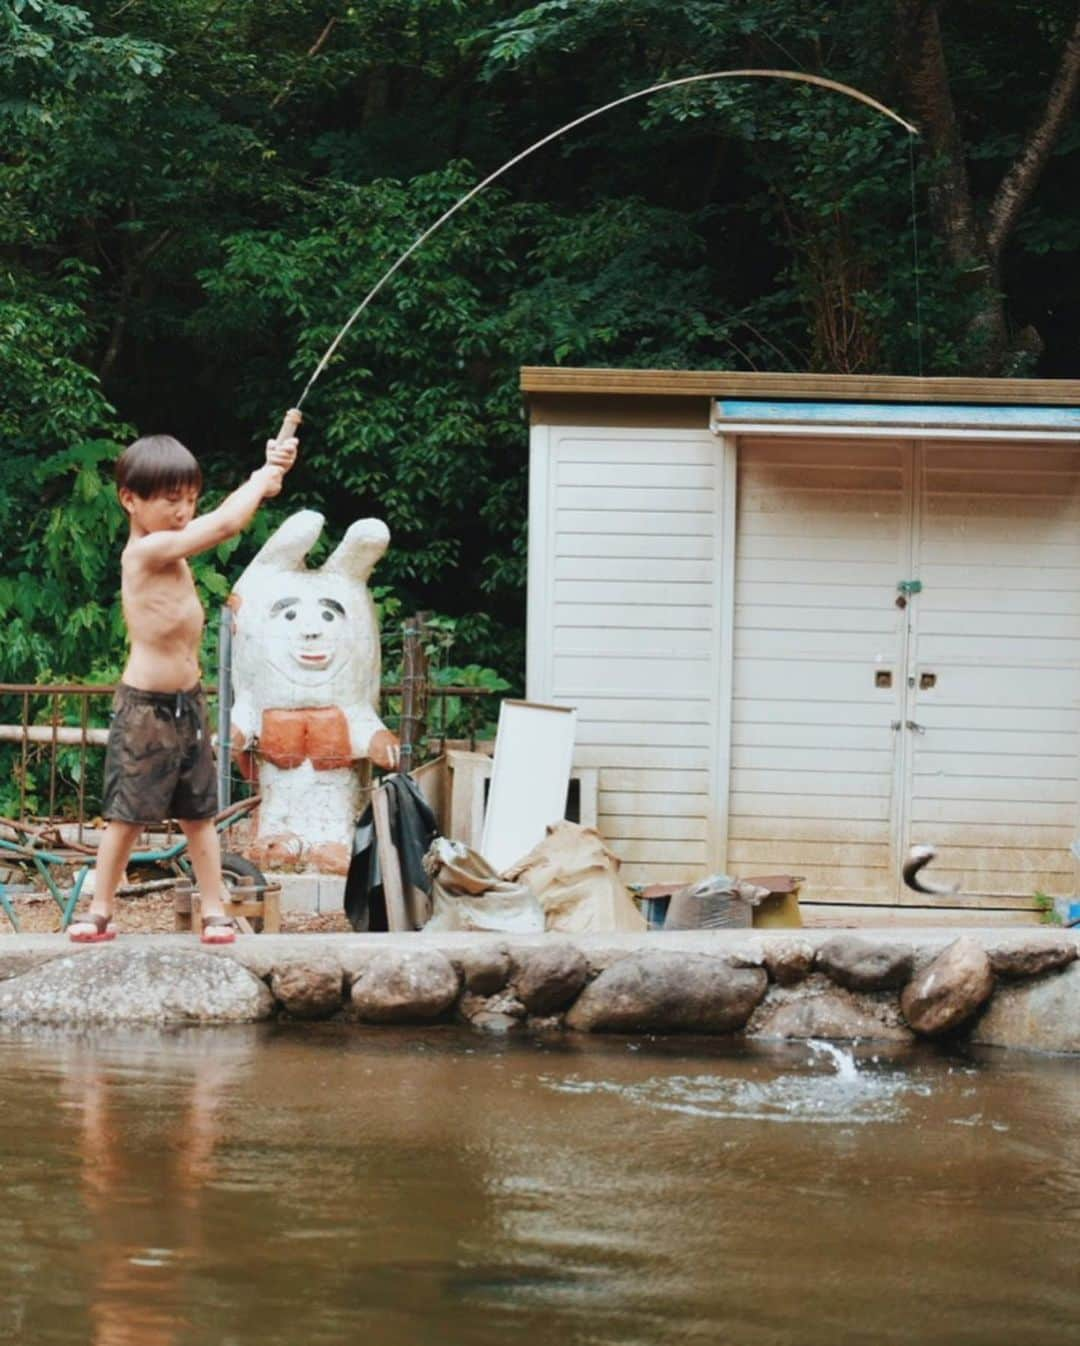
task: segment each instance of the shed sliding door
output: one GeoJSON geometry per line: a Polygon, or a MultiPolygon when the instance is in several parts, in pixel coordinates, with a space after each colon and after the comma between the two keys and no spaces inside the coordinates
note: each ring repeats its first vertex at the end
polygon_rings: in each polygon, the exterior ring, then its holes
{"type": "Polygon", "coordinates": [[[917,572],[924,586],[911,602],[913,640],[908,717],[916,727],[907,736],[906,842],[933,842],[941,851],[936,870],[974,900],[995,894],[994,906],[1039,892],[1061,896],[1075,891],[1070,843],[1077,835],[1078,767],[1080,760],[1080,453],[1068,447],[948,442],[916,446],[918,492],[914,530],[917,572]]]}
{"type": "Polygon", "coordinates": [[[895,839],[900,816],[896,722],[901,718],[906,632],[904,613],[895,606],[896,584],[910,566],[911,454],[903,442],[753,437],[739,442],[734,625],[734,658],[728,866],[735,873],[793,872],[805,876],[805,896],[831,901],[885,902],[894,900],[895,839]]]}
{"type": "Polygon", "coordinates": [[[1031,906],[1032,894],[1076,891],[1068,844],[1077,833],[1080,722],[1080,454],[1070,447],[970,442],[747,437],[739,446],[729,867],[738,872],[778,870],[803,874],[807,899],[837,903],[924,902],[899,882],[899,860],[913,841],[939,846],[938,874],[961,885],[957,905],[1031,906]]]}

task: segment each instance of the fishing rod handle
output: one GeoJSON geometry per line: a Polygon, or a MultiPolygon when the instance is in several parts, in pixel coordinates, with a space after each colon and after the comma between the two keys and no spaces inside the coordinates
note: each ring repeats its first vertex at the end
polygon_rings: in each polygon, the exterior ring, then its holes
{"type": "Polygon", "coordinates": [[[293,408],[286,412],[279,430],[275,438],[278,444],[288,439],[294,437],[302,420],[302,413],[299,409],[293,408]]]}

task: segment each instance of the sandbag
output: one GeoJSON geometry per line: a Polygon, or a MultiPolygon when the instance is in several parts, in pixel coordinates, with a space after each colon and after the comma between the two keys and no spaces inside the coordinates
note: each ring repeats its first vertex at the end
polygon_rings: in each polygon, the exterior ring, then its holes
{"type": "Polygon", "coordinates": [[[644,931],[647,924],[618,875],[620,861],[606,847],[595,829],[564,820],[547,826],[547,836],[527,856],[503,872],[503,878],[526,883],[543,907],[545,929],[570,934],[623,930],[644,931]]]}
{"type": "Polygon", "coordinates": [[[751,927],[753,921],[753,908],[770,894],[771,889],[718,873],[681,889],[672,895],[663,924],[664,931],[751,927]]]}
{"type": "Polygon", "coordinates": [[[428,931],[494,931],[510,933],[538,933],[544,930],[544,916],[540,905],[529,886],[501,878],[481,855],[462,844],[442,837],[435,839],[423,861],[431,878],[432,916],[423,928],[428,931]]]}

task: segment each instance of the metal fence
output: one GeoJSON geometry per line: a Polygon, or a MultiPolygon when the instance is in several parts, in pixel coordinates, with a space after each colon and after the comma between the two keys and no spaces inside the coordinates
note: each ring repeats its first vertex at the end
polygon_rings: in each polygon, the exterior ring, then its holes
{"type": "MultiPolygon", "coordinates": [[[[0,684],[0,816],[26,821],[75,823],[78,840],[100,806],[103,762],[114,684],[0,684]]],[[[403,683],[383,686],[382,719],[403,740],[402,769],[407,769],[441,752],[448,733],[473,745],[484,713],[482,698],[490,695],[488,688],[434,685],[415,661],[407,664],[403,683]]],[[[242,794],[250,788],[237,771],[229,771],[230,793],[242,794]]],[[[216,686],[206,687],[212,721],[216,723],[220,711],[216,686]]]]}

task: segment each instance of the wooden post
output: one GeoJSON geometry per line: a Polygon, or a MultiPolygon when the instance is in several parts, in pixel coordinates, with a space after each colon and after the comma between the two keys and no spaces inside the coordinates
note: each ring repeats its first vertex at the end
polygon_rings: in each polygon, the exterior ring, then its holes
{"type": "Polygon", "coordinates": [[[401,750],[400,768],[403,774],[410,775],[415,764],[418,746],[425,730],[427,679],[427,662],[422,643],[422,636],[425,614],[417,614],[405,621],[402,657],[402,694],[400,730],[401,750]]]}
{"type": "Polygon", "coordinates": [[[406,931],[412,929],[405,906],[403,884],[400,861],[391,833],[389,810],[388,788],[384,785],[378,787],[373,793],[372,804],[379,863],[387,915],[388,928],[391,932],[406,931]]]}
{"type": "Polygon", "coordinates": [[[193,886],[190,880],[178,880],[174,889],[174,929],[178,932],[190,932],[193,927],[193,886]]]}
{"type": "Polygon", "coordinates": [[[232,682],[231,668],[232,656],[232,630],[233,612],[226,604],[220,608],[219,620],[217,733],[217,796],[219,813],[231,804],[231,728],[232,682]]]}
{"type": "Polygon", "coordinates": [[[263,916],[263,933],[279,933],[281,928],[281,910],[280,903],[281,889],[280,884],[274,884],[267,887],[262,896],[263,916]]]}

